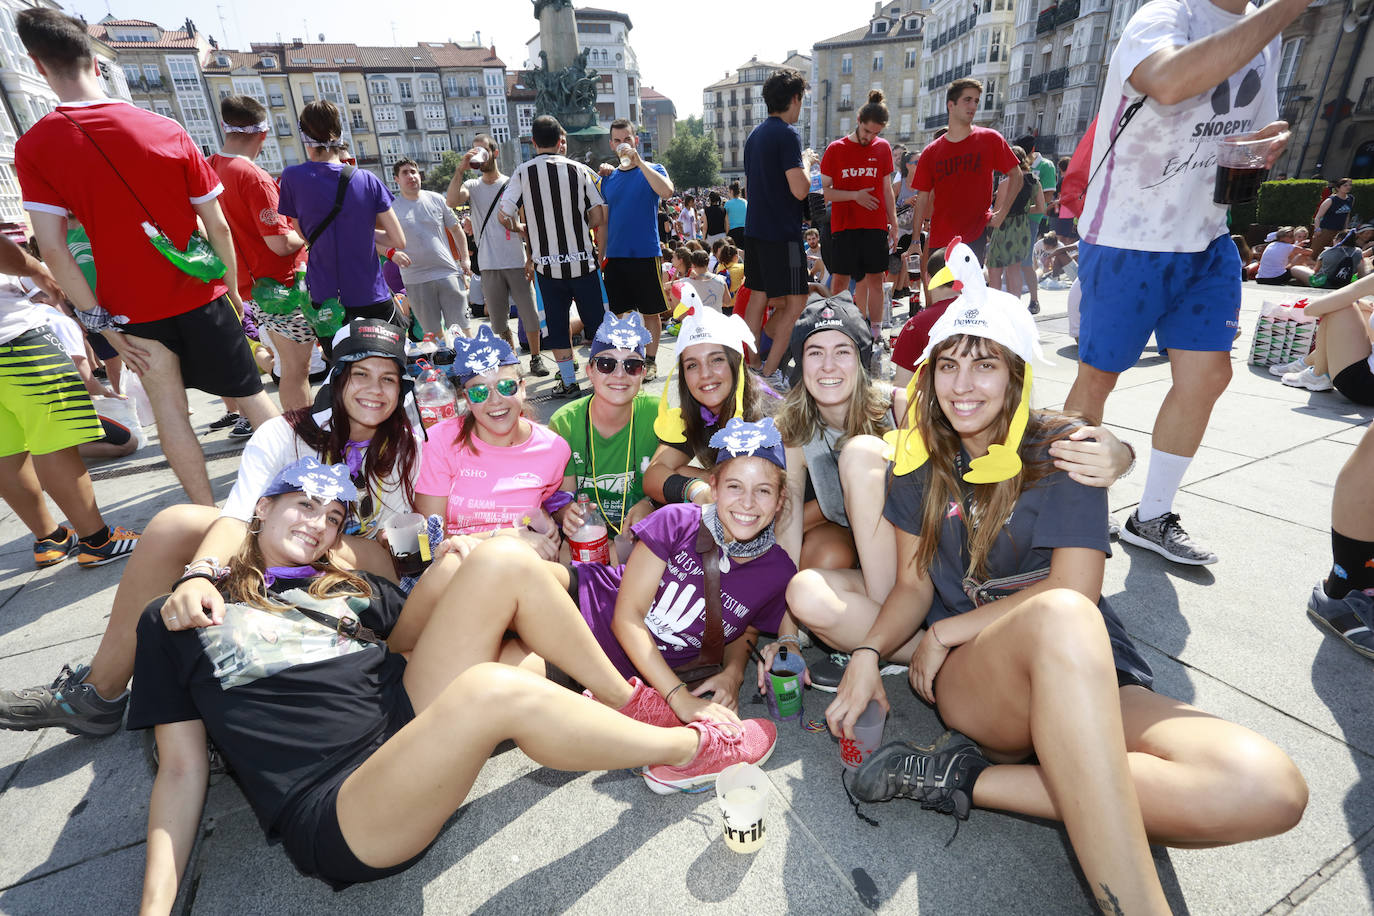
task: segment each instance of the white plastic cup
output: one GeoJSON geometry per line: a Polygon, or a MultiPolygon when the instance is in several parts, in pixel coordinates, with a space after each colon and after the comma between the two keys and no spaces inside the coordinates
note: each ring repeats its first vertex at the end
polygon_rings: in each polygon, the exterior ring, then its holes
{"type": "Polygon", "coordinates": [[[420,575],[431,560],[425,517],[418,513],[407,513],[395,516],[385,521],[382,526],[398,575],[402,577],[420,575]]]}
{"type": "Polygon", "coordinates": [[[723,817],[723,834],[726,846],[734,852],[745,854],[753,853],[763,845],[765,838],[764,818],[767,807],[770,785],[763,771],[756,764],[740,763],[726,768],[717,777],[716,790],[723,817]]]}
{"type": "Polygon", "coordinates": [[[871,700],[854,725],[854,739],[840,738],[841,759],[845,767],[855,771],[881,744],[887,714],[877,700],[871,700]]]}
{"type": "Polygon", "coordinates": [[[632,163],[633,147],[628,143],[622,143],[616,149],[616,153],[619,158],[620,164],[622,168],[629,168],[632,163]]]}
{"type": "Polygon", "coordinates": [[[488,158],[488,151],[482,147],[474,147],[469,154],[469,164],[475,167],[480,166],[486,162],[488,158]]]}

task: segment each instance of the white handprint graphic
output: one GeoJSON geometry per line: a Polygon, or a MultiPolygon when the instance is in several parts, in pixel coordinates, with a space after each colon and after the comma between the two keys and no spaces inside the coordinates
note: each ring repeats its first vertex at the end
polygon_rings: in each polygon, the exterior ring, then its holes
{"type": "Polygon", "coordinates": [[[696,585],[670,582],[663,587],[645,619],[646,626],[662,643],[678,648],[685,648],[688,643],[676,634],[686,629],[703,613],[705,602],[704,597],[697,597],[696,585]]]}

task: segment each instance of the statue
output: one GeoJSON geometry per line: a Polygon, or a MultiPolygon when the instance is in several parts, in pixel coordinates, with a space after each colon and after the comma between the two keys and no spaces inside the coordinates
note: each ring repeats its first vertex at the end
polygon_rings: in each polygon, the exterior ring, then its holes
{"type": "Polygon", "coordinates": [[[587,67],[589,49],[576,50],[576,24],[570,0],[532,0],[535,14],[540,21],[541,37],[540,65],[533,69],[531,76],[535,91],[535,113],[554,115],[568,130],[576,130],[597,124],[596,98],[597,92],[597,71],[587,67]]]}

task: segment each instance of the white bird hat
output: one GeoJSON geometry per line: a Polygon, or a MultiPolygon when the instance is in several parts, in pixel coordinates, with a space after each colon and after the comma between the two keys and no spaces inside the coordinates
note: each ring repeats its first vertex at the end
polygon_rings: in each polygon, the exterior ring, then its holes
{"type": "MultiPolygon", "coordinates": [[[[682,302],[674,312],[674,317],[681,319],[677,343],[678,358],[665,381],[665,386],[654,428],[659,438],[666,442],[685,442],[686,429],[677,399],[677,387],[672,384],[672,376],[686,348],[699,344],[715,344],[745,356],[746,349],[757,350],[756,340],[747,323],[738,315],[726,316],[721,312],[703,305],[696,291],[688,285],[681,288],[682,302]]],[[[735,408],[733,416],[743,417],[745,388],[744,363],[742,359],[735,386],[735,408]]]]}
{"type": "Polygon", "coordinates": [[[986,287],[982,266],[971,248],[955,236],[946,246],[946,265],[929,279],[931,288],[950,283],[960,296],[932,326],[929,341],[907,390],[913,413],[910,423],[901,429],[890,432],[885,437],[893,451],[894,473],[899,476],[909,473],[925,463],[930,455],[915,425],[916,386],[921,369],[946,340],[959,335],[977,336],[997,342],[1021,358],[1026,364],[1020,401],[1010,423],[1006,442],[992,445],[987,455],[974,459],[963,479],[971,483],[992,483],[1010,479],[1020,473],[1022,465],[1018,450],[1028,422],[1033,359],[1046,363],[1034,320],[1016,296],[986,287]]]}

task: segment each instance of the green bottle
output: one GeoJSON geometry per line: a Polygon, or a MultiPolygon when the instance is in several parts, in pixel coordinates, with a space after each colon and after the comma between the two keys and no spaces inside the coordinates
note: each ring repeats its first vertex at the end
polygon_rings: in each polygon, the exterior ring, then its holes
{"type": "Polygon", "coordinates": [[[153,246],[159,250],[167,260],[185,274],[207,282],[224,277],[227,267],[206,240],[197,232],[192,233],[185,251],[179,249],[157,228],[145,220],[142,227],[153,246]]]}

